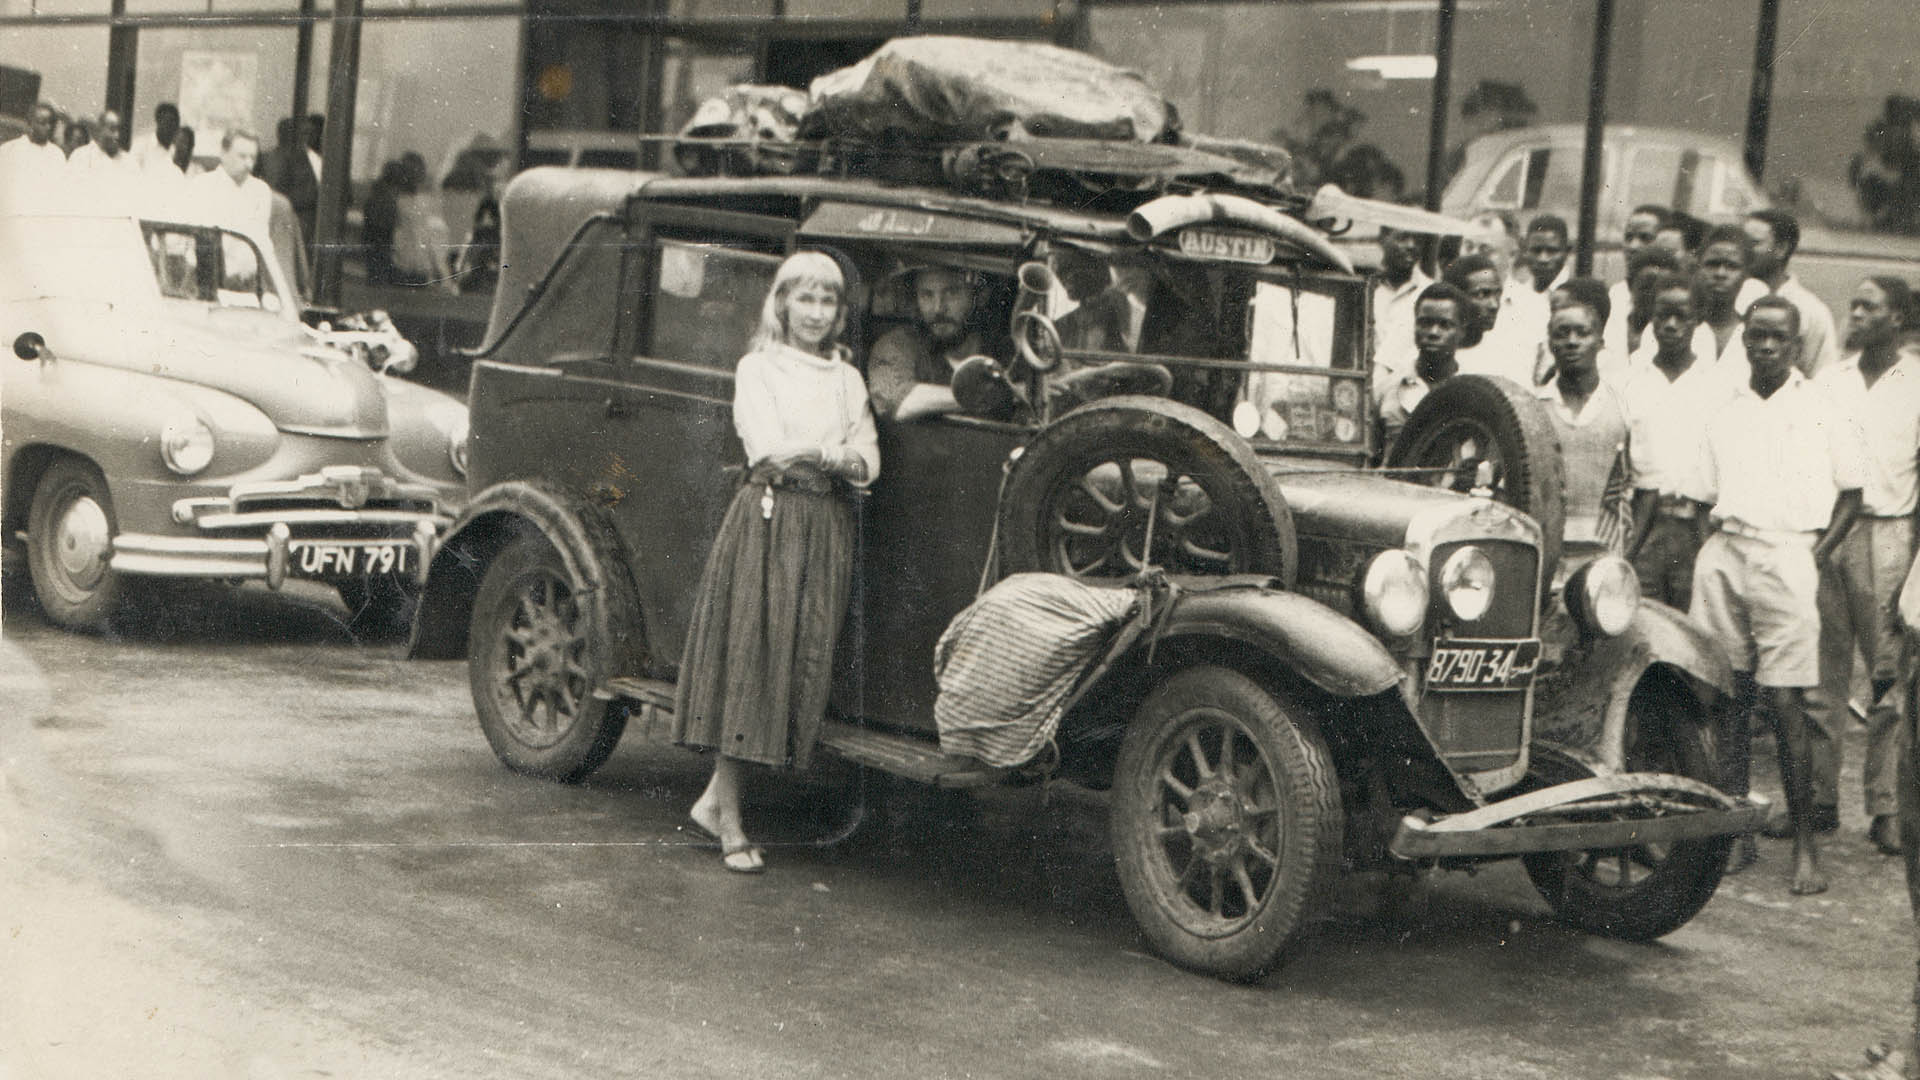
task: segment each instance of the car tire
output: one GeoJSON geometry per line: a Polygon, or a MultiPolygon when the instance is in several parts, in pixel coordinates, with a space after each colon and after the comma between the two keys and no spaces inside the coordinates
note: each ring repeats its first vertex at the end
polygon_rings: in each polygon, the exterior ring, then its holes
{"type": "Polygon", "coordinates": [[[589,599],[575,585],[558,552],[540,535],[523,535],[510,542],[488,567],[474,598],[469,637],[469,671],[471,690],[481,728],[497,757],[513,771],[567,783],[580,781],[605,762],[624,731],[626,707],[596,694],[614,672],[614,647],[595,632],[589,599]]]}
{"type": "Polygon", "coordinates": [[[91,464],[71,457],[50,463],[35,487],[28,522],[28,568],[40,606],[51,621],[68,630],[92,632],[104,631],[125,594],[125,578],[110,567],[112,539],[118,530],[110,493],[101,472],[91,464]]]}
{"type": "Polygon", "coordinates": [[[1466,492],[1474,487],[1478,461],[1494,461],[1494,498],[1532,516],[1542,529],[1542,580],[1551,580],[1561,549],[1565,515],[1564,477],[1557,435],[1541,403],[1523,388],[1502,377],[1463,374],[1440,382],[1417,406],[1385,456],[1388,468],[1434,470],[1409,479],[1466,492]]]}
{"type": "Polygon", "coordinates": [[[335,588],[349,612],[349,627],[356,633],[378,636],[394,635],[404,631],[410,624],[419,602],[419,590],[403,577],[393,574],[380,574],[342,580],[336,583],[335,588]]]}
{"type": "MultiPolygon", "coordinates": [[[[1694,917],[1713,896],[1724,873],[1733,837],[1723,836],[1627,849],[1536,853],[1522,857],[1529,878],[1560,920],[1589,932],[1634,941],[1649,941],[1673,932],[1694,917]]],[[[1665,772],[1712,784],[1720,782],[1712,726],[1685,712],[1686,692],[1657,681],[1638,687],[1629,705],[1626,769],[1633,771],[1665,772]]],[[[1567,755],[1536,747],[1531,779],[1537,787],[1580,779],[1592,773],[1567,755]]]]}
{"type": "Polygon", "coordinates": [[[1292,585],[1298,561],[1293,520],[1280,488],[1243,439],[1204,412],[1163,398],[1133,395],[1100,399],[1074,410],[1041,431],[1014,463],[1001,500],[1000,565],[1006,573],[1040,570],[1086,577],[1129,577],[1147,561],[1176,573],[1205,574],[1262,573],[1292,585]]]}
{"type": "Polygon", "coordinates": [[[1214,665],[1183,669],[1154,689],[1141,704],[1122,744],[1112,791],[1112,833],[1119,879],[1130,909],[1155,951],[1182,967],[1233,980],[1255,980],[1278,965],[1309,923],[1325,909],[1341,869],[1343,810],[1333,759],[1312,717],[1241,672],[1214,665]]]}

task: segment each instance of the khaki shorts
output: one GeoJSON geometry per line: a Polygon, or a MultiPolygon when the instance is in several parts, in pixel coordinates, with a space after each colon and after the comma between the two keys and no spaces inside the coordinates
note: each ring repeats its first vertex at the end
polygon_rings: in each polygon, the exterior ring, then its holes
{"type": "Polygon", "coordinates": [[[1721,644],[1736,670],[1753,672],[1759,686],[1812,688],[1818,684],[1820,624],[1818,602],[1819,577],[1812,555],[1815,534],[1777,534],[1764,539],[1721,532],[1707,538],[1696,561],[1689,614],[1721,644]]]}

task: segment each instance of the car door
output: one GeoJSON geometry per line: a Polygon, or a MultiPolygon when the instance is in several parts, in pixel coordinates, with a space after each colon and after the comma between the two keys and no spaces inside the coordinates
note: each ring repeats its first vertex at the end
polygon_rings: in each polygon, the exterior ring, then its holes
{"type": "Polygon", "coordinates": [[[676,666],[684,643],[708,551],[743,476],[745,454],[732,422],[734,372],[758,322],[761,307],[790,241],[793,223],[783,218],[693,208],[643,205],[636,209],[623,275],[621,394],[608,396],[604,424],[617,453],[601,456],[601,496],[628,547],[656,667],[676,666]]]}

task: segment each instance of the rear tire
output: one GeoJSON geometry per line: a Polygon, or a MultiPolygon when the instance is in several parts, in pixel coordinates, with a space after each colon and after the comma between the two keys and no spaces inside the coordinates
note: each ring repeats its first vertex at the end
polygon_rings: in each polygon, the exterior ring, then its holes
{"type": "Polygon", "coordinates": [[[1228,979],[1253,980],[1273,969],[1327,903],[1341,870],[1343,814],[1334,762],[1311,716],[1238,671],[1205,665],[1178,672],[1151,692],[1138,710],[1120,751],[1113,790],[1112,833],[1119,878],[1130,909],[1154,949],[1177,965],[1228,979]]]}
{"type": "Polygon", "coordinates": [[[625,728],[626,707],[595,695],[615,672],[613,644],[595,633],[589,598],[577,591],[558,552],[542,536],[524,535],[512,541],[489,566],[475,596],[469,640],[469,681],[480,725],[496,756],[512,770],[566,783],[580,781],[600,766],[612,752],[625,728]]]}

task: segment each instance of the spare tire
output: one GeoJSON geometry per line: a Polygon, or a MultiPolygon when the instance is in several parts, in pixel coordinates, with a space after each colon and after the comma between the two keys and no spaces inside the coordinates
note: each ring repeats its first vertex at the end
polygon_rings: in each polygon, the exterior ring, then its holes
{"type": "Polygon", "coordinates": [[[1243,439],[1204,412],[1157,396],[1125,395],[1096,400],[1069,413],[1041,431],[1015,462],[1001,502],[1000,559],[1003,572],[1048,571],[1083,577],[1128,577],[1149,563],[1177,574],[1267,573],[1291,587],[1298,561],[1293,519],[1278,486],[1243,439]]]}
{"type": "Polygon", "coordinates": [[[1411,481],[1467,492],[1474,488],[1480,462],[1492,462],[1494,498],[1532,516],[1542,529],[1542,580],[1551,580],[1561,550],[1564,525],[1564,478],[1557,434],[1543,404],[1519,385],[1498,376],[1458,375],[1440,382],[1416,407],[1385,457],[1388,468],[1427,470],[1406,476],[1411,481]]]}

